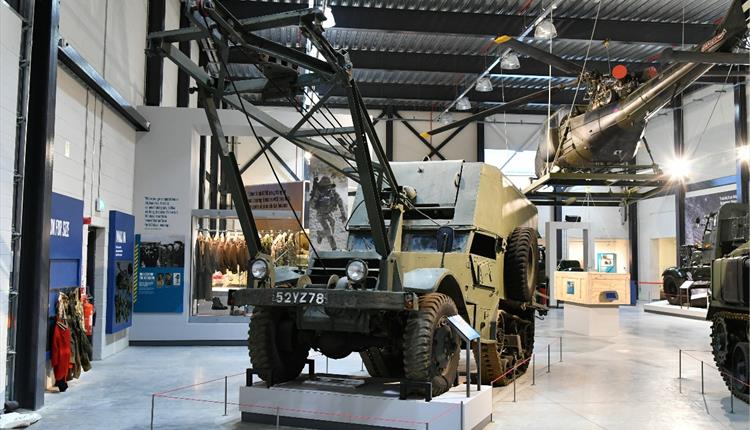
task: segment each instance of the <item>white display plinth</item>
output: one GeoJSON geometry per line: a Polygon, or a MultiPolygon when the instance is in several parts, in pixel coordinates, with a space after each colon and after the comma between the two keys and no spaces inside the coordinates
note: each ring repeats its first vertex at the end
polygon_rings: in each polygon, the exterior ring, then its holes
{"type": "Polygon", "coordinates": [[[619,332],[619,306],[615,305],[585,305],[567,302],[564,304],[564,326],[565,330],[584,335],[599,337],[616,336],[619,332]]]}
{"type": "MultiPolygon", "coordinates": [[[[399,383],[371,378],[358,388],[328,386],[301,376],[296,380],[266,388],[265,382],[257,382],[251,387],[240,387],[240,410],[242,414],[242,421],[274,425],[278,422],[282,426],[322,429],[395,429],[466,430],[481,429],[491,421],[492,407],[492,388],[484,385],[481,391],[476,392],[476,385],[472,386],[471,397],[466,398],[466,385],[459,385],[429,402],[419,399],[399,400],[399,383]]],[[[318,375],[323,377],[332,375],[318,375]]]]}
{"type": "Polygon", "coordinates": [[[705,320],[707,316],[707,308],[689,307],[685,306],[671,305],[665,300],[646,304],[643,307],[645,312],[649,312],[668,315],[689,318],[701,320],[705,320]]]}

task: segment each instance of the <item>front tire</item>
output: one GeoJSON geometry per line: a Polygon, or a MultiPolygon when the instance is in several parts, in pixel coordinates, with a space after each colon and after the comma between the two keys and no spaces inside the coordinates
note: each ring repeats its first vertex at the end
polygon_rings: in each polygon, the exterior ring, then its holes
{"type": "Polygon", "coordinates": [[[447,318],[458,314],[457,308],[453,300],[446,295],[439,293],[430,293],[419,297],[419,310],[410,314],[407,321],[403,339],[404,351],[403,356],[404,374],[407,379],[418,381],[427,381],[432,383],[432,395],[437,396],[447,391],[453,384],[456,379],[460,353],[460,340],[448,323],[447,318]]]}
{"type": "Polygon", "coordinates": [[[670,273],[666,273],[663,277],[663,287],[664,293],[669,304],[678,306],[681,305],[681,299],[680,294],[679,287],[683,284],[684,280],[670,273]]]}
{"type": "Polygon", "coordinates": [[[252,367],[257,370],[261,379],[267,382],[275,384],[289,381],[298,377],[305,365],[309,350],[309,346],[301,337],[291,317],[282,309],[274,309],[259,307],[255,307],[250,321],[248,337],[248,347],[252,367]]]}

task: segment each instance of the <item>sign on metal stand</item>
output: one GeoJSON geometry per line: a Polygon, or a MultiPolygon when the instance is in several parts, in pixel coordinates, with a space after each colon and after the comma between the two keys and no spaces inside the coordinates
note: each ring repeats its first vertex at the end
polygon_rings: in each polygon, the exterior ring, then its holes
{"type": "MultiPolygon", "coordinates": [[[[472,327],[459,315],[454,315],[447,318],[451,327],[462,339],[465,343],[466,347],[466,396],[470,398],[470,378],[471,374],[470,370],[471,364],[470,356],[471,352],[471,342],[480,338],[480,334],[472,327]]],[[[481,360],[477,360],[477,391],[481,391],[481,360]]]]}

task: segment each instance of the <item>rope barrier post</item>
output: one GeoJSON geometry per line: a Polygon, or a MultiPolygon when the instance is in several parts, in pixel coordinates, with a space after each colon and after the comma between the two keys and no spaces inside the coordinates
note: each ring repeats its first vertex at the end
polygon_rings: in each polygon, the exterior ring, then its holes
{"type": "Polygon", "coordinates": [[[425,422],[425,430],[429,430],[429,422],[425,422]]]}
{"type": "Polygon", "coordinates": [[[276,408],[276,429],[279,430],[280,426],[280,408],[278,405],[276,408]]]}
{"type": "Polygon", "coordinates": [[[329,372],[329,358],[330,357],[326,356],[326,374],[330,373],[329,372]]]}
{"type": "Polygon", "coordinates": [[[532,386],[535,385],[535,354],[532,354],[532,386]]]}
{"type": "Polygon", "coordinates": [[[516,369],[514,366],[513,371],[513,402],[516,402],[516,379],[517,381],[516,374],[516,369]]]}
{"type": "Polygon", "coordinates": [[[734,399],[733,391],[731,389],[730,391],[730,413],[734,414],[734,403],[733,399],[734,399]]]}
{"type": "Polygon", "coordinates": [[[465,380],[466,388],[466,397],[469,398],[470,396],[470,387],[471,383],[470,378],[471,377],[470,370],[470,341],[467,340],[466,343],[466,382],[465,380]]]}
{"type": "Polygon", "coordinates": [[[550,373],[551,365],[551,346],[549,343],[547,346],[547,362],[548,360],[547,367],[547,372],[545,373],[550,373]]]}
{"type": "Polygon", "coordinates": [[[701,359],[701,394],[705,394],[704,387],[704,363],[701,359]]]}
{"type": "Polygon", "coordinates": [[[465,418],[464,420],[464,402],[462,399],[460,409],[460,418],[461,422],[460,426],[461,430],[464,430],[465,426],[464,425],[465,418]]]}
{"type": "Polygon", "coordinates": [[[360,371],[364,371],[364,363],[362,359],[361,361],[361,367],[360,371]]]}
{"type": "Polygon", "coordinates": [[[151,405],[150,424],[150,429],[153,430],[154,426],[154,417],[155,399],[156,395],[154,394],[152,394],[151,405]]]}
{"type": "Polygon", "coordinates": [[[560,336],[559,341],[559,362],[563,362],[563,338],[564,337],[560,336]]]}
{"type": "Polygon", "coordinates": [[[681,389],[682,385],[682,351],[680,348],[679,353],[679,357],[678,364],[679,368],[678,373],[679,389],[679,393],[682,393],[681,389]]]}
{"type": "Polygon", "coordinates": [[[224,416],[227,416],[228,395],[228,376],[225,376],[224,381],[224,416]]]}

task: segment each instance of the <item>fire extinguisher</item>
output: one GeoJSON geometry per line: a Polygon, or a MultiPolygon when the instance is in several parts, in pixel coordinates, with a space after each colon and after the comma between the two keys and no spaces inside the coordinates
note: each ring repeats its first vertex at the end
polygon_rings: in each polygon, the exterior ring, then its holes
{"type": "Polygon", "coordinates": [[[85,332],[87,336],[93,336],[93,321],[95,310],[94,304],[89,303],[88,299],[88,295],[82,295],[82,299],[84,316],[84,326],[85,332]]]}

